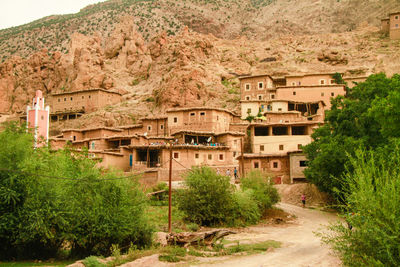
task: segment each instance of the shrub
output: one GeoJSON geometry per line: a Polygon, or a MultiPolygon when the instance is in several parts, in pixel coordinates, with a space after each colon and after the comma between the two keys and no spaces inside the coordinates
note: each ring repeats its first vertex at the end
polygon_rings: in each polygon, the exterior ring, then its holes
{"type": "Polygon", "coordinates": [[[256,202],[253,198],[254,191],[250,189],[250,190],[241,191],[237,191],[233,194],[234,198],[234,203],[235,205],[233,209],[232,219],[234,220],[234,225],[238,225],[243,226],[250,224],[254,224],[258,222],[261,216],[261,213],[256,202]]]}
{"type": "Polygon", "coordinates": [[[178,208],[185,212],[189,220],[201,225],[211,226],[214,225],[219,225],[227,222],[227,218],[230,218],[234,200],[231,186],[229,182],[229,177],[218,175],[213,169],[206,167],[193,167],[186,177],[185,184],[187,188],[178,192],[178,208]]]}
{"type": "Polygon", "coordinates": [[[349,170],[344,178],[346,191],[345,196],[348,202],[346,206],[347,210],[347,214],[343,216],[352,227],[352,231],[346,224],[341,223],[337,223],[331,226],[332,234],[327,234],[323,235],[323,240],[332,245],[335,250],[340,253],[344,264],[348,266],[399,266],[400,260],[400,167],[400,149],[397,144],[392,151],[388,152],[386,148],[378,152],[368,152],[358,151],[355,157],[352,157],[351,162],[354,169],[350,172],[349,170]]]}
{"type": "Polygon", "coordinates": [[[259,171],[250,171],[245,177],[241,179],[241,186],[243,190],[252,190],[251,196],[256,202],[260,210],[262,215],[266,210],[270,208],[280,200],[280,197],[276,189],[272,185],[269,178],[259,171]]]}
{"type": "Polygon", "coordinates": [[[100,262],[98,258],[94,256],[90,256],[88,257],[83,260],[83,265],[84,263],[85,267],[106,267],[107,265],[101,262],[100,262]]]}
{"type": "Polygon", "coordinates": [[[5,131],[0,133],[0,258],[45,258],[54,257],[64,242],[71,245],[73,255],[84,256],[99,254],[109,255],[112,244],[117,244],[121,247],[127,247],[131,242],[140,247],[150,244],[152,231],[149,227],[144,214],[146,199],[136,182],[121,179],[114,173],[103,174],[101,170],[95,167],[95,162],[89,159],[86,153],[73,153],[67,149],[52,153],[47,147],[33,149],[32,136],[26,133],[26,128],[13,124],[7,126],[5,131]]]}

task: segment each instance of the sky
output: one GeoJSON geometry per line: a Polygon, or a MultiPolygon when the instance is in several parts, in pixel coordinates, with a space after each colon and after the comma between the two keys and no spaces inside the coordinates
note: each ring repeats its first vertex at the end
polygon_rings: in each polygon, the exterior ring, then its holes
{"type": "Polygon", "coordinates": [[[49,15],[77,13],[81,9],[87,5],[100,2],[104,2],[104,0],[0,0],[0,29],[2,29],[25,24],[49,15]]]}

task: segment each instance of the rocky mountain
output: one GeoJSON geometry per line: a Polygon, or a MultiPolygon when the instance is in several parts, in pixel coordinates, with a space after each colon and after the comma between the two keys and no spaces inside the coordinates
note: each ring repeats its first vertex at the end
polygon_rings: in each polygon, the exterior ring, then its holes
{"type": "Polygon", "coordinates": [[[126,1],[111,1],[87,7],[77,14],[45,18],[24,26],[0,31],[0,45],[4,62],[0,64],[0,112],[18,113],[24,111],[35,90],[40,89],[46,94],[63,91],[71,91],[93,87],[119,91],[124,94],[123,102],[84,116],[80,119],[53,125],[55,128],[103,125],[109,126],[136,122],[139,117],[163,113],[169,107],[204,105],[239,109],[238,75],[268,73],[275,76],[297,73],[318,72],[342,72],[349,76],[366,75],[383,71],[389,74],[400,72],[400,42],[391,40],[379,32],[378,21],[381,15],[395,8],[398,1],[313,0],[242,1],[238,0],[212,1],[189,0],[183,1],[126,1]],[[108,12],[116,14],[101,27],[94,22],[108,12]],[[174,31],[167,27],[163,18],[174,18],[174,31]],[[13,44],[19,46],[11,57],[5,46],[13,44]],[[42,35],[59,37],[48,37],[44,43],[39,40],[42,35]],[[35,42],[34,49],[29,50],[30,42],[35,42]],[[230,22],[216,22],[229,17],[230,22]],[[93,30],[84,27],[90,24],[93,30]],[[140,12],[149,12],[142,16],[140,12]],[[349,18],[345,20],[344,12],[349,18]]]}

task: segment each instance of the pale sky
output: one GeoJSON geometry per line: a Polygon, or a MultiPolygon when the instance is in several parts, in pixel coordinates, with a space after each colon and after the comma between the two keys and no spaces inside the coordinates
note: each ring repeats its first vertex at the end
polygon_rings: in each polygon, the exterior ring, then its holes
{"type": "Polygon", "coordinates": [[[0,29],[3,29],[28,23],[46,16],[52,15],[76,13],[81,9],[87,5],[100,2],[104,2],[106,0],[0,0],[0,29]]]}

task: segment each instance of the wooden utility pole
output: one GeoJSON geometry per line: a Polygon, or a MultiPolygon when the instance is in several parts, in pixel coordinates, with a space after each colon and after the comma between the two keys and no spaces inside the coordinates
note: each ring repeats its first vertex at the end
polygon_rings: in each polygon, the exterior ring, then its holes
{"type": "Polygon", "coordinates": [[[244,177],[244,172],[245,174],[244,169],[244,143],[243,138],[240,139],[241,151],[241,161],[240,159],[241,167],[241,177],[244,177]]]}
{"type": "Polygon", "coordinates": [[[172,142],[170,145],[170,152],[169,171],[169,193],[168,198],[169,204],[168,202],[169,207],[168,212],[168,232],[171,233],[172,231],[172,220],[171,216],[172,212],[172,203],[171,205],[172,199],[172,159],[173,152],[172,149],[172,142]]]}

